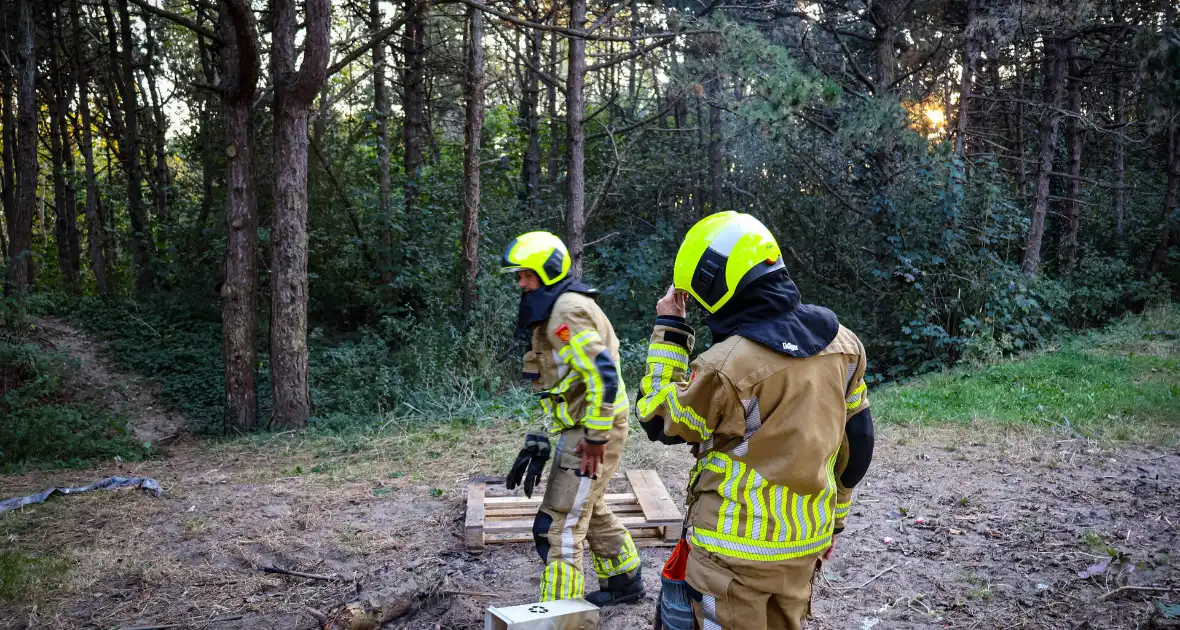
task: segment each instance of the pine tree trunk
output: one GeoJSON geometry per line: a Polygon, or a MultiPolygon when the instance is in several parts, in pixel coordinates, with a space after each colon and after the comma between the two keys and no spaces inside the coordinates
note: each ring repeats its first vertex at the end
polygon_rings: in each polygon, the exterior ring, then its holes
{"type": "Polygon", "coordinates": [[[1028,276],[1036,276],[1041,260],[1041,249],[1049,203],[1050,187],[1064,88],[1067,54],[1065,41],[1059,38],[1046,37],[1044,42],[1045,58],[1045,97],[1046,111],[1043,116],[1039,135],[1041,144],[1034,191],[1035,199],[1028,233],[1026,237],[1022,272],[1028,276]]]}
{"type": "Polygon", "coordinates": [[[151,22],[145,14],[144,20],[147,48],[147,54],[144,73],[148,88],[153,127],[151,147],[154,151],[152,187],[155,198],[156,220],[160,227],[158,238],[159,251],[166,251],[168,227],[171,221],[171,176],[166,157],[166,144],[167,120],[163,111],[163,104],[157,84],[156,76],[157,66],[155,60],[158,50],[151,22]]]}
{"type": "Polygon", "coordinates": [[[17,46],[16,65],[18,73],[17,114],[17,140],[15,162],[17,194],[12,213],[7,216],[7,224],[9,232],[9,250],[7,288],[9,294],[24,292],[30,280],[32,240],[32,224],[37,194],[37,127],[35,33],[32,4],[35,0],[17,0],[17,46]]]}
{"type": "MultiPolygon", "coordinates": [[[[419,206],[419,178],[421,169],[424,165],[423,145],[426,132],[425,105],[426,100],[425,51],[424,41],[425,21],[422,12],[416,12],[407,21],[403,29],[403,47],[405,59],[405,71],[403,75],[405,120],[403,125],[404,143],[404,156],[403,163],[405,179],[403,196],[406,220],[412,222],[418,220],[419,206]]],[[[406,0],[405,9],[408,13],[415,8],[416,0],[406,0]]]]}
{"type": "Polygon", "coordinates": [[[463,285],[462,296],[462,311],[465,316],[469,316],[477,298],[476,281],[479,269],[478,249],[480,236],[479,223],[481,138],[484,120],[484,79],[483,12],[472,5],[468,10],[466,94],[467,94],[465,131],[464,185],[462,248],[463,285]]]}
{"type": "MultiPolygon", "coordinates": [[[[14,157],[16,141],[13,95],[15,80],[14,68],[6,63],[0,65],[0,131],[0,185],[2,189],[2,211],[6,220],[16,214],[16,202],[14,157]]],[[[0,10],[0,50],[10,53],[9,41],[14,39],[11,35],[7,10],[0,10]]],[[[9,253],[6,229],[0,229],[0,255],[6,262],[9,253]]]]}
{"type": "MultiPolygon", "coordinates": [[[[380,276],[382,285],[388,289],[393,280],[393,234],[391,208],[391,175],[388,121],[389,117],[389,106],[386,85],[386,43],[382,41],[374,45],[372,52],[374,97],[378,158],[378,210],[380,235],[382,243],[380,261],[380,276]]],[[[381,19],[380,0],[370,0],[370,30],[376,32],[382,28],[381,19]]]]}
{"type": "Polygon", "coordinates": [[[1117,72],[1113,76],[1114,84],[1114,100],[1115,152],[1113,160],[1114,183],[1113,192],[1113,201],[1117,235],[1121,237],[1125,235],[1126,195],[1125,184],[1125,161],[1126,149],[1124,136],[1126,121],[1125,94],[1122,83],[1122,74],[1117,72]]]}
{"type": "Polygon", "coordinates": [[[134,41],[129,9],[129,0],[117,0],[120,24],[119,31],[121,41],[120,76],[118,82],[122,106],[123,130],[119,144],[121,159],[127,179],[128,198],[127,202],[132,234],[132,256],[136,271],[136,288],[139,293],[146,293],[154,287],[153,260],[155,256],[151,225],[143,208],[142,191],[141,149],[138,119],[138,100],[135,74],[134,41]]]}
{"type": "MultiPolygon", "coordinates": [[[[970,104],[975,68],[979,53],[979,45],[977,39],[969,33],[965,41],[960,76],[959,110],[957,117],[957,128],[954,147],[955,155],[962,159],[965,153],[971,113],[970,104]]],[[[976,0],[967,0],[967,22],[965,30],[970,30],[976,17],[976,0]]]]}
{"type": "Polygon", "coordinates": [[[1081,205],[1080,201],[1081,189],[1081,168],[1083,144],[1083,136],[1080,122],[1082,77],[1078,76],[1081,70],[1077,59],[1077,45],[1072,40],[1067,47],[1069,78],[1068,82],[1066,107],[1070,114],[1066,122],[1065,131],[1065,138],[1068,155],[1068,164],[1069,174],[1065,204],[1066,210],[1066,224],[1062,239],[1062,244],[1065,275],[1070,275],[1077,264],[1079,253],[1079,236],[1081,205]]]}
{"type": "Polygon", "coordinates": [[[221,73],[222,103],[226,132],[226,197],[227,251],[221,305],[224,365],[226,386],[226,417],[228,428],[245,431],[256,427],[258,420],[257,392],[256,388],[258,296],[258,225],[254,179],[254,144],[250,110],[256,89],[260,67],[258,37],[249,0],[222,0],[218,30],[224,42],[221,49],[221,73]]]}
{"type": "MultiPolygon", "coordinates": [[[[547,82],[547,111],[549,119],[549,141],[547,165],[547,177],[550,185],[556,187],[560,168],[559,159],[560,149],[557,98],[557,86],[555,82],[547,82]]],[[[559,65],[558,54],[558,37],[554,32],[550,35],[549,56],[549,76],[556,78],[559,65]]],[[[558,22],[557,16],[559,12],[555,6],[552,11],[550,26],[556,26],[558,22]]]]}
{"type": "MultiPolygon", "coordinates": [[[[201,94],[201,117],[198,123],[198,133],[201,149],[201,202],[193,231],[193,240],[198,243],[204,243],[203,235],[213,208],[213,201],[215,166],[215,145],[212,120],[215,98],[211,92],[206,91],[201,94]]],[[[202,35],[197,35],[197,50],[205,83],[211,85],[218,81],[213,65],[212,53],[209,42],[202,35]]],[[[204,23],[204,5],[198,4],[196,8],[197,22],[204,23]]],[[[203,245],[197,244],[198,251],[203,250],[203,245]]]]}
{"type": "MultiPolygon", "coordinates": [[[[566,244],[572,260],[570,276],[579,280],[582,276],[583,253],[585,238],[584,192],[585,187],[584,170],[584,87],[586,67],[585,60],[585,40],[570,37],[567,43],[569,50],[566,95],[567,123],[567,169],[566,244]]],[[[584,30],[588,0],[570,0],[570,13],[569,29],[584,30]]]]}
{"type": "MultiPolygon", "coordinates": [[[[53,96],[49,103],[50,133],[50,145],[53,174],[55,217],[55,236],[57,244],[59,269],[65,282],[67,292],[72,295],[81,295],[78,241],[76,223],[76,191],[73,184],[73,152],[69,139],[67,120],[70,98],[73,87],[69,84],[69,73],[62,70],[55,73],[50,79],[53,96]]],[[[55,8],[53,12],[52,40],[50,47],[52,68],[62,68],[60,61],[64,45],[62,35],[62,15],[60,9],[55,8]]]]}
{"type": "Polygon", "coordinates": [[[540,200],[539,193],[541,164],[539,126],[540,75],[536,69],[541,68],[542,31],[534,30],[527,34],[527,54],[528,62],[524,71],[524,87],[521,105],[521,118],[524,124],[527,145],[521,172],[523,187],[521,195],[522,206],[526,215],[538,221],[540,212],[540,200]]]}
{"type": "Polygon", "coordinates": [[[1180,220],[1177,216],[1178,202],[1180,195],[1180,128],[1175,121],[1168,126],[1166,138],[1167,146],[1167,180],[1163,218],[1159,231],[1159,236],[1150,259],[1149,271],[1153,275],[1159,273],[1167,264],[1169,249],[1180,244],[1180,220]]]}
{"type": "Polygon", "coordinates": [[[272,289],[270,359],[273,394],[273,424],[278,427],[300,428],[308,425],[311,404],[308,380],[307,315],[308,296],[307,249],[308,118],[311,105],[326,77],[329,48],[330,0],[305,0],[307,33],[303,41],[303,57],[299,71],[295,70],[295,38],[297,18],[294,0],[274,0],[275,29],[272,38],[272,75],[274,79],[274,220],[271,277],[272,289]]]}
{"type": "Polygon", "coordinates": [[[724,165],[724,142],[722,132],[722,115],[721,102],[722,96],[720,75],[710,78],[708,88],[709,98],[708,111],[708,125],[709,131],[708,154],[710,190],[710,212],[720,212],[724,210],[723,203],[724,165]]]}

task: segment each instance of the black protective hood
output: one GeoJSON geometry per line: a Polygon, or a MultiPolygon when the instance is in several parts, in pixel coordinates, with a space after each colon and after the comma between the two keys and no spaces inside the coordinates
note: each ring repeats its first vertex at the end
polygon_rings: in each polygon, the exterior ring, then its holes
{"type": "Polygon", "coordinates": [[[835,314],[829,309],[815,305],[801,304],[798,288],[788,275],[786,269],[769,273],[746,286],[721,309],[706,319],[706,324],[712,333],[714,343],[719,343],[729,336],[736,335],[750,339],[777,352],[800,358],[812,357],[828,346],[837,335],[839,324],[835,314]]]}
{"type": "Polygon", "coordinates": [[[548,319],[557,298],[562,294],[568,291],[582,294],[595,299],[599,294],[598,290],[580,282],[576,282],[571,278],[566,278],[552,285],[542,287],[534,291],[522,293],[519,309],[517,325],[515,335],[520,336],[535,326],[548,319]]]}

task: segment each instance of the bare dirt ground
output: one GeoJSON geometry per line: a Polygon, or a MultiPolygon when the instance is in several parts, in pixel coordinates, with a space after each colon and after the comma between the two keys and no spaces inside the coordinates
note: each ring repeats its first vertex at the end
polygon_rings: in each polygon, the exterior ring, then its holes
{"type": "MultiPolygon", "coordinates": [[[[161,459],[128,465],[0,477],[0,495],[7,497],[117,474],[155,477],[165,489],[163,499],[127,489],[64,497],[0,517],[0,548],[64,555],[71,567],[56,585],[34,591],[27,602],[0,602],[0,628],[105,628],[182,623],[218,629],[318,627],[304,607],[325,610],[367,594],[402,585],[413,577],[440,571],[446,581],[414,616],[387,625],[392,628],[477,629],[487,606],[534,602],[541,565],[529,544],[492,546],[480,557],[464,552],[461,535],[466,483],[471,476],[502,474],[490,455],[517,448],[518,428],[492,423],[458,433],[396,434],[354,442],[287,434],[223,443],[183,438],[169,444],[161,459]],[[314,581],[261,573],[260,566],[345,575],[349,583],[314,581]],[[242,619],[207,625],[206,621],[238,616],[242,619]]],[[[811,629],[932,628],[1175,628],[1156,611],[1156,602],[1180,602],[1180,573],[1174,565],[1180,544],[1180,454],[1129,445],[1110,445],[983,424],[954,429],[886,428],[879,435],[876,461],[858,493],[849,526],[817,584],[811,629]],[[1113,559],[1098,575],[1082,579],[1079,572],[1113,559]]],[[[628,446],[625,467],[657,469],[674,496],[682,499],[691,458],[684,449],[653,446],[637,435],[628,446]]],[[[644,549],[647,601],[603,611],[603,630],[650,628],[659,569],[670,550],[644,549]]],[[[108,369],[81,339],[77,344],[95,381],[119,385],[125,377],[108,369]]],[[[157,410],[147,383],[127,379],[127,400],[157,410]]]]}

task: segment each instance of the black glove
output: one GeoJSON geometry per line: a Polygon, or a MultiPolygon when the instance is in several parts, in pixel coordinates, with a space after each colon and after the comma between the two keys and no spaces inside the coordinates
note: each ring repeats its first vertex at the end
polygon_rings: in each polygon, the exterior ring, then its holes
{"type": "Polygon", "coordinates": [[[526,442],[525,446],[518,455],[506,479],[506,488],[510,490],[515,489],[523,479],[525,493],[527,497],[531,498],[532,492],[543,471],[550,456],[550,445],[547,434],[536,432],[529,432],[526,436],[526,442]]]}
{"type": "MultiPolygon", "coordinates": [[[[542,434],[536,434],[532,436],[535,440],[536,448],[524,480],[524,490],[527,497],[531,498],[533,490],[539,480],[550,457],[550,444],[547,436],[542,434]]],[[[526,437],[526,445],[528,442],[528,437],[526,437]]]]}

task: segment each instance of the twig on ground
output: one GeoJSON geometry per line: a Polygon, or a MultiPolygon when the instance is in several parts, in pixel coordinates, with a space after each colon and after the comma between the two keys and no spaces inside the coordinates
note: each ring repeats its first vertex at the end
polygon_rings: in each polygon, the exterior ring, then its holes
{"type": "MultiPolygon", "coordinates": [[[[866,586],[889,572],[899,568],[899,565],[893,565],[883,570],[869,579],[865,582],[857,586],[844,587],[844,588],[834,587],[828,586],[829,589],[837,591],[847,591],[858,590],[866,586]]],[[[902,568],[911,564],[911,562],[907,562],[902,568]]]]}
{"type": "Polygon", "coordinates": [[[324,613],[312,607],[305,607],[304,610],[307,614],[311,616],[317,620],[321,628],[325,628],[329,617],[324,613]]]}
{"type": "Polygon", "coordinates": [[[323,581],[341,582],[345,580],[337,575],[320,575],[287,570],[271,566],[258,568],[261,572],[278,574],[309,579],[323,581]]]}
{"type": "Polygon", "coordinates": [[[1104,601],[1117,595],[1124,592],[1136,591],[1151,592],[1171,592],[1180,591],[1180,587],[1163,587],[1141,586],[1122,586],[1106,593],[1100,597],[1098,601],[1104,601]]]}
{"type": "Polygon", "coordinates": [[[175,628],[181,628],[196,625],[206,625],[240,620],[244,618],[242,615],[231,616],[207,620],[196,620],[179,623],[174,623],[157,625],[120,627],[120,630],[163,630],[175,628]]]}

